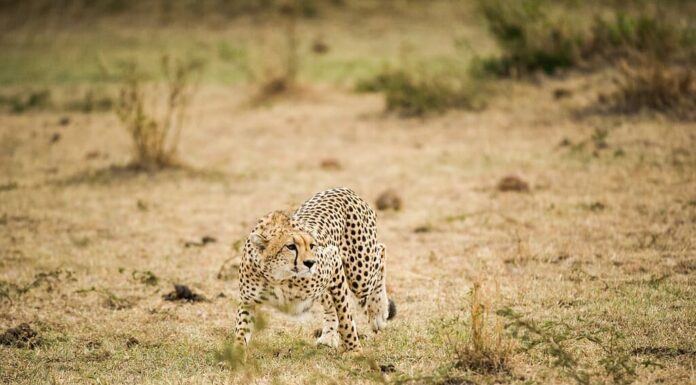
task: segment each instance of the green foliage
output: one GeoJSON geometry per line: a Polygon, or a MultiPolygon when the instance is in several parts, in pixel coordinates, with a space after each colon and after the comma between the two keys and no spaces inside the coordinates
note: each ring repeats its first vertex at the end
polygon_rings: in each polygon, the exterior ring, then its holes
{"type": "Polygon", "coordinates": [[[637,362],[626,348],[625,338],[621,333],[609,327],[599,328],[592,328],[588,325],[573,327],[563,322],[557,321],[548,321],[540,322],[526,317],[509,308],[505,308],[497,311],[498,315],[508,320],[505,327],[512,337],[518,340],[521,344],[520,350],[525,353],[531,355],[541,354],[542,357],[551,359],[551,366],[559,370],[562,374],[580,385],[586,385],[610,383],[620,385],[630,385],[637,379],[637,370],[639,366],[656,365],[649,361],[637,362]],[[594,355],[582,354],[572,346],[583,342],[590,343],[582,350],[595,349],[599,351],[595,362],[587,361],[587,357],[594,355]]]}
{"type": "Polygon", "coordinates": [[[503,52],[500,56],[479,59],[474,68],[482,72],[502,76],[516,77],[537,71],[552,74],[563,68],[577,67],[592,62],[596,64],[611,63],[624,59],[633,59],[647,55],[665,60],[674,59],[694,58],[695,34],[693,29],[676,22],[661,13],[643,13],[635,15],[619,10],[612,13],[608,17],[595,12],[594,22],[581,29],[572,29],[572,11],[561,4],[556,13],[549,2],[544,0],[526,0],[516,1],[494,0],[488,1],[480,0],[479,8],[487,23],[489,31],[503,52]]]}

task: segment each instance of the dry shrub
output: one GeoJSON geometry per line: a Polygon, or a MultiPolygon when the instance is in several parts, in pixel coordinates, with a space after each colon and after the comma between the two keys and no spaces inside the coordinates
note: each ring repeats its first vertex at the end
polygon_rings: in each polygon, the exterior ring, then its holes
{"type": "Polygon", "coordinates": [[[300,43],[297,31],[300,17],[303,11],[302,1],[296,0],[288,0],[280,3],[276,10],[280,22],[281,40],[280,45],[265,41],[260,41],[259,47],[266,47],[259,55],[257,64],[249,66],[248,71],[251,79],[259,84],[259,89],[253,100],[256,104],[281,95],[289,95],[298,89],[297,79],[300,63],[300,56],[299,51],[300,43]]]}
{"type": "Polygon", "coordinates": [[[132,138],[134,147],[134,156],[133,163],[135,167],[149,170],[175,166],[180,133],[186,121],[191,99],[195,89],[196,80],[200,72],[201,63],[197,61],[171,60],[166,55],[162,59],[162,73],[166,82],[164,94],[165,100],[157,98],[161,90],[157,87],[147,87],[134,62],[125,67],[116,113],[132,138]]]}
{"type": "Polygon", "coordinates": [[[504,373],[509,372],[510,360],[513,348],[503,335],[503,325],[500,319],[494,315],[489,313],[490,305],[486,304],[481,292],[481,282],[475,282],[470,294],[470,310],[471,318],[469,339],[463,344],[455,345],[456,363],[457,368],[470,370],[480,374],[504,373]],[[496,320],[491,322],[491,317],[496,320]]]}
{"type": "Polygon", "coordinates": [[[651,110],[668,114],[680,119],[691,120],[696,120],[696,71],[693,66],[677,66],[654,60],[649,60],[637,65],[629,65],[624,62],[620,67],[620,78],[615,92],[607,97],[600,97],[600,102],[608,101],[610,108],[615,111],[625,113],[635,113],[644,110],[651,110]]]}

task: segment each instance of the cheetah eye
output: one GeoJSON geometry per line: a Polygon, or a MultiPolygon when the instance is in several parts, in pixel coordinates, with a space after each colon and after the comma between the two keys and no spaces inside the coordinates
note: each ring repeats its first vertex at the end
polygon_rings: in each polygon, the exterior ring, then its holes
{"type": "Polygon", "coordinates": [[[309,250],[313,250],[315,248],[315,244],[310,244],[309,248],[311,249],[309,250]]]}
{"type": "Polygon", "coordinates": [[[292,251],[296,251],[297,249],[295,244],[290,244],[285,246],[287,247],[287,248],[292,251]]]}

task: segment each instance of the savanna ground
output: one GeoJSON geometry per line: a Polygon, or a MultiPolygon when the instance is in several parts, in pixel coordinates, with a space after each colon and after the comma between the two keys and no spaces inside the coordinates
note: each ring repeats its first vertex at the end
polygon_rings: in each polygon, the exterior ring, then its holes
{"type": "Polygon", "coordinates": [[[380,95],[353,93],[352,83],[394,61],[428,59],[438,63],[456,52],[452,41],[465,39],[478,54],[496,50],[481,19],[469,3],[437,2],[430,6],[365,8],[359,12],[334,10],[299,23],[300,86],[288,96],[250,104],[256,92],[254,70],[280,40],[277,24],[245,16],[229,19],[203,15],[200,20],[151,21],[124,16],[73,24],[56,17],[40,29],[29,20],[1,38],[0,90],[5,94],[50,88],[51,105],[21,112],[4,109],[0,116],[0,332],[26,322],[38,335],[33,346],[0,346],[0,382],[10,384],[57,383],[370,383],[594,383],[681,384],[696,382],[696,124],[650,113],[627,116],[587,112],[613,83],[611,71],[544,76],[524,81],[496,80],[484,109],[449,112],[408,119],[386,112],[380,95]],[[364,357],[344,356],[334,350],[314,346],[313,331],[320,326],[320,308],[297,320],[268,309],[266,327],[255,333],[247,366],[240,369],[225,350],[234,324],[238,284],[234,273],[239,247],[258,217],[274,209],[292,209],[319,190],[347,185],[372,204],[383,190],[395,189],[403,202],[401,209],[378,212],[379,239],[388,246],[388,284],[399,313],[386,331],[374,337],[362,319],[364,357]],[[200,86],[191,103],[190,119],[181,134],[178,157],[183,166],[148,172],[126,167],[132,156],[131,138],[111,109],[86,113],[65,107],[91,89],[108,94],[115,86],[103,78],[104,67],[128,55],[143,59],[145,68],[155,68],[161,52],[192,52],[207,61],[200,86]],[[163,296],[181,282],[208,299],[193,303],[164,301],[163,296]],[[472,352],[472,326],[482,318],[486,360],[472,352]],[[499,180],[513,174],[528,183],[528,191],[499,191],[499,180]],[[484,316],[472,321],[471,289],[477,281],[484,316]],[[326,54],[311,53],[310,46],[319,37],[328,47],[326,54]]]}

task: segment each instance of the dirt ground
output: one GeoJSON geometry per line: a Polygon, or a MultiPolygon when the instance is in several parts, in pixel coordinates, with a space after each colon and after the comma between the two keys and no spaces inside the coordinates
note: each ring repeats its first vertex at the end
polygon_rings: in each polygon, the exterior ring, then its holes
{"type": "MultiPolygon", "coordinates": [[[[383,377],[431,375],[452,356],[451,346],[438,337],[438,321],[466,313],[469,289],[479,280],[492,306],[510,306],[535,320],[562,320],[575,328],[614,326],[625,336],[624,346],[632,356],[657,362],[659,366],[639,367],[637,383],[696,384],[696,126],[649,117],[577,116],[573,111],[588,100],[585,81],[575,79],[528,84],[503,84],[504,93],[483,112],[454,112],[426,119],[403,119],[383,113],[382,99],[327,87],[311,87],[300,97],[259,108],[246,107],[243,88],[205,86],[195,97],[192,122],[182,135],[180,156],[187,168],[150,174],[123,169],[131,155],[129,138],[112,114],[37,113],[0,116],[0,329],[28,322],[42,340],[34,349],[0,346],[0,382],[10,384],[53,383],[246,383],[249,379],[218,362],[216,355],[233,328],[238,284],[233,274],[218,279],[219,270],[239,260],[236,249],[258,217],[272,210],[295,207],[317,191],[347,185],[373,204],[383,189],[394,188],[403,200],[402,210],[378,213],[379,239],[389,247],[388,283],[399,312],[388,331],[373,338],[361,320],[366,355],[381,365],[392,366],[383,377]],[[162,300],[174,283],[184,283],[209,300],[190,304],[162,300]],[[507,175],[517,175],[529,184],[529,192],[499,192],[496,183],[507,175]],[[557,101],[552,95],[557,86],[571,90],[571,97],[557,101]],[[216,239],[202,246],[188,245],[206,236],[216,239]],[[321,168],[324,160],[338,161],[339,168],[321,168]]],[[[250,357],[259,370],[250,375],[253,383],[370,383],[374,370],[366,363],[313,345],[312,331],[320,324],[319,305],[311,314],[297,320],[269,310],[268,328],[256,334],[250,357]]],[[[493,374],[464,373],[475,383],[573,383],[545,359],[514,352],[510,372],[493,374]]],[[[596,353],[587,350],[582,356],[591,360],[596,353]]]]}

